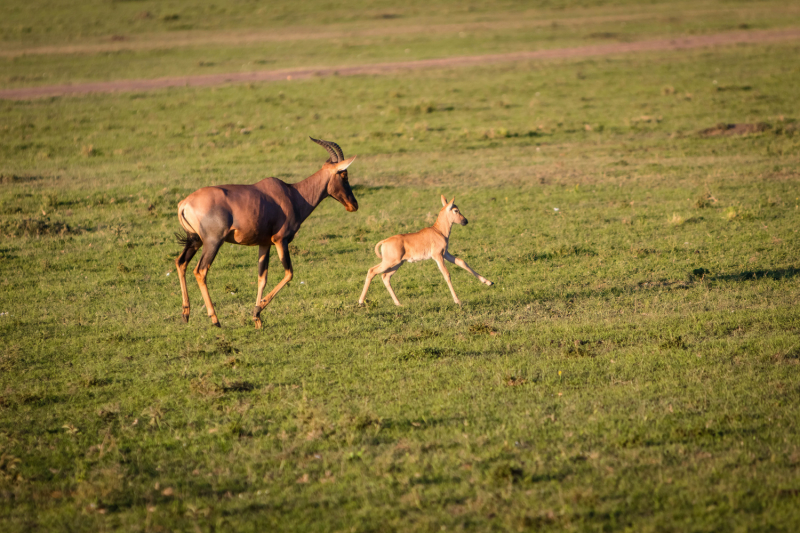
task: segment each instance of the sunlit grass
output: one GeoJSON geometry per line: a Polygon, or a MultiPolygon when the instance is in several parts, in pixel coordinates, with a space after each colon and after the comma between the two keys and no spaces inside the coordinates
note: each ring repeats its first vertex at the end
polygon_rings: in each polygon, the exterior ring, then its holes
{"type": "MultiPolygon", "coordinates": [[[[0,104],[6,122],[0,134],[0,518],[3,530],[356,530],[699,530],[792,530],[798,522],[798,282],[798,72],[785,58],[798,54],[797,46],[789,44],[546,64],[523,64],[374,78],[330,78],[261,86],[191,89],[0,104]],[[307,135],[334,140],[357,159],[350,174],[361,209],[352,215],[331,199],[321,204],[292,244],[295,278],[261,315],[266,326],[257,332],[250,317],[256,289],[256,249],[224,245],[208,281],[223,329],[212,329],[191,276],[192,319],[186,326],[180,320],[180,292],[174,270],[177,201],[202,185],[258,180],[271,175],[293,182],[315,171],[327,156],[307,135]],[[396,308],[380,283],[371,288],[366,309],[355,305],[378,240],[428,225],[440,206],[439,194],[453,195],[471,224],[454,229],[449,249],[497,285],[487,288],[458,268],[449,269],[462,306],[456,307],[433,262],[406,265],[392,283],[406,307],[396,308]],[[703,137],[698,133],[719,123],[769,123],[771,128],[742,136],[703,137]],[[718,91],[713,80],[752,88],[718,91]]],[[[279,278],[274,256],[268,286],[279,278]]]]}

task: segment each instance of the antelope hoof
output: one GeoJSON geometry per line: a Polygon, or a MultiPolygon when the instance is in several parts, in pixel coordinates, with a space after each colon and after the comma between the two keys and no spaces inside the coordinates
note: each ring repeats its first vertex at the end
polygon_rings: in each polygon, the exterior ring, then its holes
{"type": "Polygon", "coordinates": [[[182,314],[182,320],[184,323],[188,323],[189,321],[189,315],[187,314],[182,314]]]}
{"type": "Polygon", "coordinates": [[[221,328],[221,325],[219,321],[216,316],[213,316],[212,319],[212,325],[216,327],[221,328]]]}
{"type": "Polygon", "coordinates": [[[487,286],[491,286],[495,284],[494,283],[488,280],[485,280],[484,282],[487,286]]]}
{"type": "Polygon", "coordinates": [[[255,316],[253,317],[255,329],[261,329],[262,325],[262,321],[259,316],[255,316]]]}
{"type": "Polygon", "coordinates": [[[184,323],[188,323],[190,314],[188,306],[184,306],[183,309],[182,315],[182,319],[184,323]]]}

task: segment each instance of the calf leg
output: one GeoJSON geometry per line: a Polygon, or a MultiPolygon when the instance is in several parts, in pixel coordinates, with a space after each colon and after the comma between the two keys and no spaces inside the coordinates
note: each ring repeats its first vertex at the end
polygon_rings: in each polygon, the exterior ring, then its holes
{"type": "Polygon", "coordinates": [[[260,329],[262,325],[260,314],[263,308],[260,304],[262,299],[263,291],[266,285],[268,270],[269,256],[271,245],[259,246],[258,265],[258,286],[256,303],[253,312],[253,318],[256,329],[260,329]]]}
{"type": "Polygon", "coordinates": [[[190,305],[185,275],[188,264],[202,244],[198,235],[194,234],[188,234],[184,236],[177,234],[179,242],[183,244],[184,248],[182,252],[176,260],[176,264],[182,296],[182,320],[188,324],[190,312],[190,305]]]}
{"type": "Polygon", "coordinates": [[[455,303],[460,305],[461,303],[456,294],[452,285],[449,272],[444,265],[444,261],[443,256],[434,256],[433,259],[434,259],[448,286],[453,297],[455,303]]]}
{"type": "MultiPolygon", "coordinates": [[[[381,263],[369,269],[366,277],[365,284],[359,299],[359,305],[363,305],[368,291],[371,280],[378,274],[386,272],[392,268],[396,271],[400,264],[396,265],[393,267],[387,265],[382,261],[381,263]]],[[[400,305],[390,287],[389,291],[397,305],[400,305]]]]}
{"type": "Polygon", "coordinates": [[[402,265],[401,263],[383,272],[382,275],[382,280],[389,293],[393,300],[396,306],[402,306],[396,296],[390,283],[390,279],[394,274],[402,265]]]}
{"type": "Polygon", "coordinates": [[[214,326],[221,327],[218,319],[216,315],[214,306],[210,298],[206,281],[208,271],[219,249],[224,241],[219,240],[205,243],[205,247],[204,252],[194,271],[194,274],[196,278],[207,309],[208,316],[210,317],[214,326]]]}
{"type": "Polygon", "coordinates": [[[444,259],[452,263],[453,263],[469,272],[485,285],[489,286],[493,285],[493,283],[477,273],[464,261],[461,259],[453,256],[449,252],[445,251],[444,255],[444,259]]]}

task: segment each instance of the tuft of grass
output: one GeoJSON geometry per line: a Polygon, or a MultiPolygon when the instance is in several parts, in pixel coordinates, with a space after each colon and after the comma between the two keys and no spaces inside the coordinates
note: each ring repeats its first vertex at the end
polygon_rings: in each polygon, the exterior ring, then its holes
{"type": "Polygon", "coordinates": [[[671,217],[668,220],[669,224],[678,226],[683,224],[688,220],[682,216],[677,214],[678,213],[673,213],[671,217]]]}

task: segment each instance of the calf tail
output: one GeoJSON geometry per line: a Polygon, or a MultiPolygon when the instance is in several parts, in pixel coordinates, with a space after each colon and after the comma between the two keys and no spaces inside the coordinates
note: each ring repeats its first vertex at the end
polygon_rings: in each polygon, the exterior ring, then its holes
{"type": "Polygon", "coordinates": [[[382,256],[380,252],[380,249],[385,240],[381,240],[383,241],[378,242],[375,247],[375,252],[378,257],[382,259],[382,256]]]}

